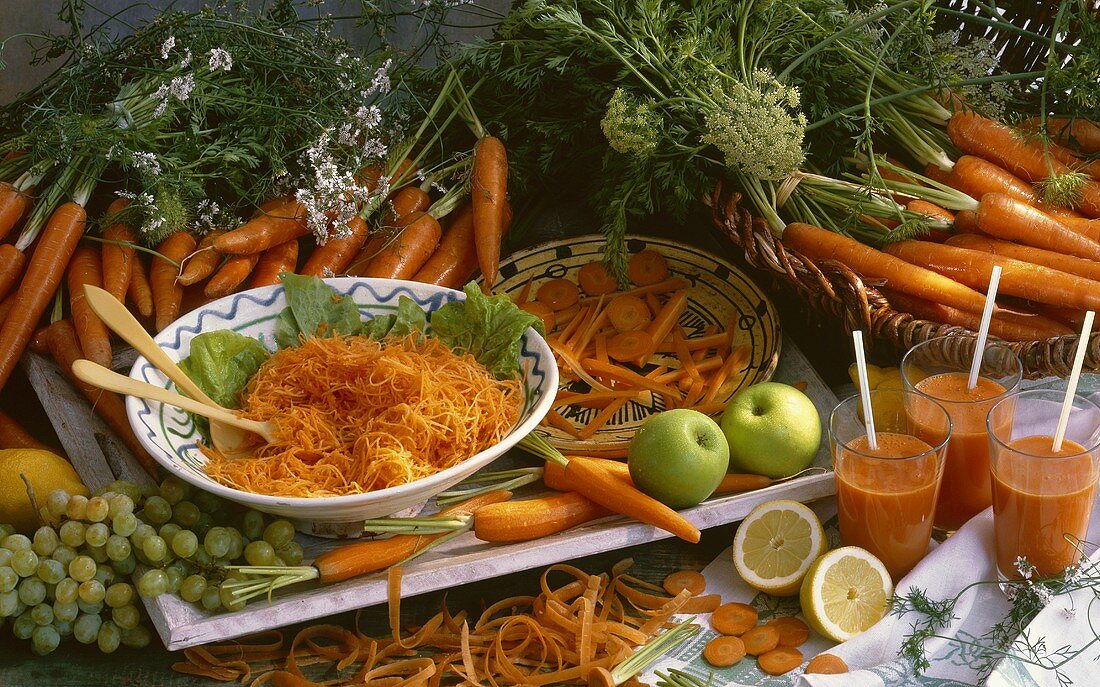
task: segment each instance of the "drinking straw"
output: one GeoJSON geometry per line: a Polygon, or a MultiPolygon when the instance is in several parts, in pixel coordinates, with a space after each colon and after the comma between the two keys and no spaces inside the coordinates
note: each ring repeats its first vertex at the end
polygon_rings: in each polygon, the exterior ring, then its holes
{"type": "Polygon", "coordinates": [[[854,330],[853,335],[857,371],[869,448],[873,451],[877,449],[877,440],[871,403],[870,392],[867,370],[867,365],[864,347],[862,330],[854,330]]]}
{"type": "Polygon", "coordinates": [[[973,390],[976,386],[983,357],[986,343],[1002,269],[1000,265],[995,265],[992,270],[984,307],[982,319],[978,331],[968,382],[968,389],[973,390]]]}
{"type": "Polygon", "coordinates": [[[1084,361],[1095,313],[1091,310],[1086,312],[1076,350],[1075,357],[1054,438],[1052,450],[1055,454],[1061,450],[1068,422],[1073,400],[1078,384],[1084,361]]]}

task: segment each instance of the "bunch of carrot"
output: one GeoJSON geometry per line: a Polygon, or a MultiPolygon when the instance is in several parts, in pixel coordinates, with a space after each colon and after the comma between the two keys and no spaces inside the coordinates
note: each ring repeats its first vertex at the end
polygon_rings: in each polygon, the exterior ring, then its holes
{"type": "Polygon", "coordinates": [[[886,184],[892,193],[905,195],[909,209],[932,217],[942,229],[922,239],[888,243],[880,251],[833,232],[798,223],[788,224],[782,238],[784,245],[812,259],[838,260],[866,278],[878,282],[893,307],[918,318],[976,329],[980,320],[986,290],[994,265],[1002,267],[998,304],[989,333],[1009,341],[1030,341],[1074,334],[1086,310],[1100,308],[1100,164],[1088,157],[1100,152],[1100,127],[1084,120],[1046,120],[1052,141],[1037,140],[1032,134],[967,111],[958,111],[949,120],[947,134],[961,154],[949,171],[929,166],[922,176],[888,164],[896,172],[886,184]],[[1070,208],[1043,202],[1038,186],[1054,176],[1076,175],[1078,190],[1070,208]]]}

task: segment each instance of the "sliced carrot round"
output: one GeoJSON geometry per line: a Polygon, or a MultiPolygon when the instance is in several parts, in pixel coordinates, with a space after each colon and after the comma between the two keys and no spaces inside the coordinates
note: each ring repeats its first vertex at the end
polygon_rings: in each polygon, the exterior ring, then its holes
{"type": "Polygon", "coordinates": [[[726,635],[739,636],[756,626],[758,621],[758,613],[751,605],[734,602],[724,604],[714,611],[711,616],[711,626],[716,632],[726,635]]]}
{"type": "Polygon", "coordinates": [[[582,266],[578,272],[577,279],[581,289],[589,296],[598,296],[616,291],[618,287],[616,281],[610,274],[603,263],[599,261],[593,261],[582,266]]]}
{"type": "Polygon", "coordinates": [[[555,311],[565,310],[578,302],[580,294],[577,285],[567,279],[551,279],[540,285],[536,293],[536,300],[545,304],[555,311]]]}
{"type": "Polygon", "coordinates": [[[649,333],[643,330],[622,332],[611,337],[607,342],[607,352],[609,357],[619,362],[630,362],[643,355],[652,348],[653,338],[649,333]]]}
{"type": "Polygon", "coordinates": [[[775,649],[778,645],[780,635],[779,631],[776,627],[764,625],[751,628],[742,634],[741,638],[747,653],[755,656],[759,656],[775,649]]]}
{"type": "Polygon", "coordinates": [[[665,578],[662,586],[670,595],[678,595],[682,590],[687,589],[692,596],[697,596],[705,592],[706,582],[702,574],[694,570],[681,570],[672,573],[665,578]]]}
{"type": "Polygon", "coordinates": [[[807,625],[801,620],[793,616],[786,616],[772,619],[765,625],[775,627],[779,632],[779,646],[794,647],[799,646],[807,641],[810,633],[807,625]]]}
{"type": "Polygon", "coordinates": [[[521,309],[538,317],[542,320],[546,333],[550,333],[554,328],[556,320],[554,311],[546,304],[540,301],[530,301],[520,306],[521,309]]]}
{"type": "Polygon", "coordinates": [[[708,642],[704,648],[702,655],[706,662],[714,667],[721,668],[733,666],[742,660],[746,654],[745,646],[740,638],[732,636],[719,636],[708,642]]]}
{"type": "Polygon", "coordinates": [[[607,312],[608,318],[617,331],[621,332],[638,330],[647,326],[652,321],[652,315],[645,301],[635,296],[629,295],[621,295],[614,298],[608,303],[607,312]]]}
{"type": "Polygon", "coordinates": [[[780,647],[761,655],[757,659],[758,665],[762,671],[770,675],[781,675],[791,671],[800,666],[803,660],[803,655],[798,649],[787,647],[780,647]]]}
{"type": "Polygon", "coordinates": [[[668,278],[669,270],[666,258],[654,250],[648,249],[635,254],[630,260],[628,266],[628,277],[635,285],[644,286],[660,282],[668,278]]]}
{"type": "Polygon", "coordinates": [[[811,659],[806,668],[805,674],[843,674],[849,671],[847,664],[840,658],[834,655],[827,653],[822,653],[811,659]]]}

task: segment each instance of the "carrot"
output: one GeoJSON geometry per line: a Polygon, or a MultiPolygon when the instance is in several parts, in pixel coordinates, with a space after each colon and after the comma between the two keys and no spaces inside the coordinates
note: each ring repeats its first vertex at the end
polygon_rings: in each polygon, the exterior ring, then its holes
{"type": "MultiPolygon", "coordinates": [[[[439,246],[427,261],[412,278],[413,281],[444,286],[451,288],[461,288],[476,273],[478,266],[474,232],[472,209],[467,205],[458,214],[444,233],[439,246]]],[[[546,329],[548,333],[552,325],[546,329]]]]}
{"type": "Polygon", "coordinates": [[[353,259],[368,237],[369,231],[368,225],[360,216],[356,215],[347,222],[347,235],[340,237],[331,237],[322,245],[317,246],[301,270],[301,274],[322,277],[334,276],[342,273],[353,259]]]}
{"type": "Polygon", "coordinates": [[[154,305],[151,286],[146,268],[139,256],[135,255],[132,265],[130,280],[127,287],[127,294],[134,307],[142,317],[148,318],[153,315],[154,305]]]}
{"type": "Polygon", "coordinates": [[[623,367],[609,363],[604,363],[591,358],[587,358],[581,361],[584,368],[588,373],[602,378],[611,380],[672,397],[679,400],[681,397],[677,390],[623,367]]]}
{"type": "Polygon", "coordinates": [[[380,278],[401,279],[410,279],[427,262],[440,240],[442,231],[438,221],[428,213],[416,213],[402,220],[406,224],[394,241],[380,250],[368,263],[364,276],[380,278]]]}
{"type": "Polygon", "coordinates": [[[203,236],[195,250],[183,260],[181,272],[177,279],[178,283],[183,286],[188,286],[200,282],[213,274],[223,262],[226,256],[214,249],[213,244],[221,236],[227,232],[223,229],[216,229],[203,236]]]}
{"type": "MultiPolygon", "coordinates": [[[[1061,143],[1065,145],[1077,144],[1084,153],[1100,153],[1100,126],[1086,119],[1080,118],[1048,117],[1045,122],[1048,133],[1061,143]]],[[[1033,126],[1038,124],[1038,118],[1029,121],[1033,126]]]]}
{"type": "Polygon", "coordinates": [[[744,474],[735,473],[725,474],[714,494],[719,495],[744,492],[764,488],[773,484],[773,480],[767,476],[746,473],[744,474]]]}
{"type": "Polygon", "coordinates": [[[618,286],[617,282],[610,274],[603,263],[599,261],[592,261],[582,266],[577,273],[577,282],[586,295],[597,296],[611,293],[617,290],[618,286]]]}
{"type": "MultiPolygon", "coordinates": [[[[15,295],[17,294],[12,293],[0,301],[0,324],[3,323],[15,302],[15,295]]],[[[33,338],[30,345],[33,351],[33,338]]]]}
{"type": "Polygon", "coordinates": [[[973,155],[962,155],[955,164],[944,183],[978,200],[988,193],[1001,193],[1015,198],[1029,204],[1033,204],[1037,201],[1031,184],[1000,166],[981,157],[973,155]]]}
{"type": "Polygon", "coordinates": [[[976,251],[920,241],[905,241],[888,245],[885,250],[894,256],[949,276],[975,288],[984,288],[988,285],[993,265],[1002,266],[999,293],[1048,304],[1095,310],[1100,309],[1100,283],[1030,263],[976,251]]]}
{"type": "Polygon", "coordinates": [[[2,244],[0,248],[0,300],[4,299],[18,283],[27,261],[24,253],[11,244],[2,244]]]}
{"type": "Polygon", "coordinates": [[[223,234],[214,240],[213,245],[218,252],[228,254],[242,254],[257,253],[308,233],[305,206],[297,200],[282,204],[234,229],[223,234]]]}
{"type": "Polygon", "coordinates": [[[680,327],[676,327],[673,332],[673,337],[676,344],[676,356],[680,363],[681,367],[687,371],[690,379],[693,383],[702,381],[702,377],[699,371],[695,360],[686,346],[686,340],[680,327]]]}
{"type": "Polygon", "coordinates": [[[590,521],[609,515],[610,511],[576,492],[561,492],[529,499],[492,504],[478,508],[474,515],[474,532],[476,537],[483,541],[497,543],[529,541],[561,532],[590,521]]]}
{"type": "Polygon", "coordinates": [[[778,646],[785,647],[796,647],[806,642],[809,638],[809,628],[804,622],[794,616],[784,616],[771,619],[765,625],[775,627],[779,633],[779,637],[778,646]]]}
{"type": "Polygon", "coordinates": [[[709,641],[704,647],[702,656],[709,665],[719,668],[725,668],[735,665],[741,661],[746,654],[745,646],[740,638],[732,636],[719,636],[709,641]]]}
{"type": "Polygon", "coordinates": [[[906,206],[907,210],[933,218],[949,222],[953,222],[955,218],[954,214],[940,206],[922,199],[912,199],[906,206]]]}
{"type": "MultiPolygon", "coordinates": [[[[567,477],[565,467],[555,462],[547,461],[544,467],[543,480],[546,487],[559,491],[569,491],[571,483],[567,477]]],[[[623,461],[599,458],[590,458],[596,465],[625,483],[633,485],[627,463],[623,461]]]]}
{"type": "Polygon", "coordinates": [[[1036,264],[1089,279],[1100,281],[1100,263],[1095,261],[1063,254],[1064,253],[1036,248],[980,235],[962,234],[953,237],[947,241],[947,245],[981,251],[1036,264]]]}
{"type": "Polygon", "coordinates": [[[23,448],[48,450],[56,453],[56,450],[39,441],[15,420],[4,412],[0,410],[0,449],[23,448]]]}
{"type": "Polygon", "coordinates": [[[756,609],[745,603],[731,602],[721,606],[712,613],[710,620],[712,628],[721,635],[737,636],[741,635],[757,625],[759,617],[756,609]]]}
{"type": "Polygon", "coordinates": [[[805,669],[805,674],[846,674],[849,670],[847,664],[840,658],[832,654],[826,653],[821,653],[810,660],[805,669]]]}
{"type": "Polygon", "coordinates": [[[686,309],[688,301],[687,290],[682,290],[675,293],[656,314],[647,330],[653,341],[652,346],[646,351],[638,356],[634,362],[638,365],[644,365],[652,355],[657,343],[672,332],[673,327],[677,325],[681,316],[686,309]]]}
{"type": "Polygon", "coordinates": [[[799,667],[803,660],[803,654],[798,649],[789,647],[779,647],[760,655],[757,660],[758,667],[764,672],[770,675],[783,675],[799,667]]]}
{"type": "Polygon", "coordinates": [[[985,298],[983,294],[956,281],[864,245],[848,237],[806,224],[793,223],[786,226],[782,239],[785,246],[813,260],[834,260],[847,266],[866,278],[884,280],[892,289],[968,311],[982,313],[985,298]]]}
{"type": "Polygon", "coordinates": [[[0,239],[4,238],[19,222],[29,203],[29,195],[7,182],[0,182],[0,239]]]}
{"type": "MultiPolygon", "coordinates": [[[[129,227],[121,223],[114,223],[103,230],[102,236],[105,241],[101,250],[102,260],[103,288],[120,302],[124,302],[130,280],[136,253],[134,246],[138,240],[129,227]]],[[[124,209],[129,202],[125,199],[118,199],[109,206],[106,212],[108,217],[124,209]]]]}
{"type": "MultiPolygon", "coordinates": [[[[689,351],[697,352],[717,348],[722,348],[728,346],[731,338],[728,332],[716,332],[698,337],[688,338],[684,340],[684,344],[689,351]]],[[[661,341],[656,347],[655,352],[664,353],[675,353],[677,346],[674,338],[670,336],[661,341]]]]}
{"type": "Polygon", "coordinates": [[[607,308],[608,318],[617,331],[622,332],[639,330],[644,328],[652,321],[652,316],[645,302],[636,296],[622,295],[614,298],[609,302],[607,308]]]}
{"type": "Polygon", "coordinates": [[[208,298],[219,298],[233,293],[250,275],[261,257],[262,253],[251,253],[253,254],[236,255],[229,257],[220,268],[210,279],[205,286],[204,295],[208,298]]]}
{"type": "Polygon", "coordinates": [[[928,163],[923,171],[923,175],[929,179],[940,183],[947,184],[951,172],[942,169],[937,165],[930,163],[928,163]]]}
{"type": "Polygon", "coordinates": [[[751,628],[741,635],[741,639],[744,644],[746,653],[754,656],[758,656],[774,649],[778,646],[779,636],[779,630],[773,626],[764,625],[751,628]]]}
{"type": "MultiPolygon", "coordinates": [[[[422,535],[398,535],[382,539],[361,541],[324,552],[313,561],[313,566],[319,571],[321,584],[329,584],[387,568],[423,551],[431,544],[449,533],[422,535]]],[[[469,515],[482,507],[507,500],[512,494],[506,491],[491,491],[441,510],[439,515],[469,515]]]]}
{"type": "MultiPolygon", "coordinates": [[[[948,134],[952,142],[964,152],[980,156],[1031,182],[1041,181],[1054,174],[1065,174],[1074,171],[1055,157],[1045,155],[1041,146],[1033,144],[1017,134],[1012,128],[970,112],[961,111],[955,113],[948,124],[948,134]]],[[[1081,195],[1073,206],[1091,217],[1100,216],[1100,184],[1094,181],[1086,181],[1082,186],[1081,195]]]]}
{"type": "Polygon", "coordinates": [[[77,246],[86,224],[86,213],[82,206],[74,202],[68,202],[61,205],[54,211],[44,227],[19,288],[16,292],[14,302],[0,329],[0,390],[5,385],[15,367],[32,335],[36,324],[48,306],[52,296],[59,286],[66,267],[77,246]]]}
{"type": "Polygon", "coordinates": [[[607,353],[610,358],[619,362],[629,362],[637,359],[653,348],[651,335],[646,330],[636,331],[620,332],[611,337],[607,343],[607,353]]]}
{"type": "Polygon", "coordinates": [[[532,274],[516,294],[511,297],[515,305],[520,306],[528,302],[531,288],[534,278],[532,274]]]}
{"type": "Polygon", "coordinates": [[[106,326],[92,310],[86,300],[84,286],[89,285],[102,288],[101,257],[98,251],[91,247],[81,246],[74,253],[70,260],[67,275],[67,287],[69,294],[71,317],[84,357],[104,367],[110,368],[112,364],[112,352],[109,332],[106,326]]]}
{"type": "Polygon", "coordinates": [[[294,239],[268,249],[261,255],[253,271],[249,287],[255,288],[277,284],[282,273],[287,272],[293,273],[296,269],[299,250],[299,239],[294,239]]]}
{"type": "Polygon", "coordinates": [[[563,310],[577,303],[579,299],[579,290],[576,284],[566,279],[559,278],[549,280],[541,284],[536,292],[536,300],[544,303],[555,311],[563,310]]]}
{"type": "Polygon", "coordinates": [[[631,282],[639,286],[646,286],[661,282],[669,277],[669,269],[666,259],[658,251],[651,249],[646,249],[632,256],[628,264],[628,276],[631,282]]]}
{"type": "Polygon", "coordinates": [[[580,430],[578,438],[582,440],[589,440],[613,418],[630,399],[620,398],[612,401],[604,408],[590,421],[580,430]]]}
{"type": "Polygon", "coordinates": [[[164,239],[157,248],[159,255],[154,257],[149,280],[155,308],[155,326],[158,331],[164,329],[179,316],[183,293],[183,287],[177,283],[178,265],[197,247],[193,237],[185,231],[179,231],[164,239]]]}
{"type": "Polygon", "coordinates": [[[955,220],[953,224],[953,228],[956,233],[981,233],[977,221],[977,212],[969,210],[961,210],[956,213],[955,220]]]}
{"type": "Polygon", "coordinates": [[[1080,331],[1083,325],[1085,313],[1082,309],[1064,308],[1042,303],[1031,305],[1037,313],[1069,328],[1071,332],[1075,332],[1080,331]]]}
{"type": "Polygon", "coordinates": [[[66,320],[58,320],[47,327],[43,334],[45,344],[62,371],[90,402],[95,411],[113,431],[150,475],[157,479],[157,465],[136,438],[130,425],[123,400],[119,395],[96,388],[86,384],[75,377],[72,372],[72,364],[83,357],[73,324],[66,320]]]}
{"type": "Polygon", "coordinates": [[[1051,141],[1048,145],[1048,149],[1053,156],[1071,169],[1085,173],[1094,180],[1100,180],[1100,161],[1082,159],[1071,149],[1051,141]]]}
{"type": "Polygon", "coordinates": [[[985,234],[1009,241],[1021,242],[1031,246],[1096,260],[1100,258],[1100,244],[1075,232],[1040,210],[1010,196],[997,193],[987,193],[980,202],[977,213],[978,228],[985,234]]]}
{"type": "Polygon", "coordinates": [[[550,332],[553,328],[555,324],[555,316],[553,310],[547,305],[539,301],[531,301],[520,306],[521,309],[535,315],[541,319],[543,323],[545,331],[550,332]]]}
{"type": "Polygon", "coordinates": [[[560,415],[561,414],[552,409],[548,411],[541,424],[549,425],[557,428],[569,434],[575,438],[579,438],[579,430],[570,422],[560,415]]]}
{"type": "Polygon", "coordinates": [[[484,136],[479,140],[475,149],[473,168],[471,174],[471,199],[476,247],[479,265],[483,278],[483,288],[490,291],[497,279],[501,242],[504,234],[505,214],[504,206],[507,192],[508,162],[505,149],[500,140],[492,136],[484,136]]]}
{"type": "MultiPolygon", "coordinates": [[[[990,334],[1005,341],[1033,341],[1073,334],[1073,329],[1048,317],[1021,315],[1002,310],[990,321],[990,334]]],[[[922,299],[890,291],[885,291],[888,300],[895,309],[908,313],[919,319],[964,327],[976,332],[980,325],[981,316],[922,299]]]]}
{"type": "Polygon", "coordinates": [[[704,593],[706,586],[706,581],[702,574],[695,570],[680,570],[672,573],[665,578],[662,583],[662,587],[671,595],[675,596],[685,589],[693,596],[697,596],[704,593]]]}

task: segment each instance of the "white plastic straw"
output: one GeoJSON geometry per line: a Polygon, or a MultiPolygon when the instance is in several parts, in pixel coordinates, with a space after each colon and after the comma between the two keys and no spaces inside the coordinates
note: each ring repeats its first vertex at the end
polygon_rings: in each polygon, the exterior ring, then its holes
{"type": "Polygon", "coordinates": [[[854,330],[853,335],[857,371],[869,448],[871,451],[877,450],[877,439],[871,402],[866,359],[862,334],[862,330],[854,330]]]}
{"type": "Polygon", "coordinates": [[[1055,454],[1061,450],[1067,428],[1074,397],[1082,369],[1095,314],[1092,310],[1086,312],[1083,322],[1082,329],[1076,349],[1074,361],[1054,438],[1052,450],[1055,454]]]}
{"type": "Polygon", "coordinates": [[[1002,269],[1000,265],[995,265],[992,270],[984,307],[983,314],[978,333],[968,381],[968,389],[974,389],[976,386],[983,358],[998,287],[1002,269]]]}

